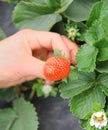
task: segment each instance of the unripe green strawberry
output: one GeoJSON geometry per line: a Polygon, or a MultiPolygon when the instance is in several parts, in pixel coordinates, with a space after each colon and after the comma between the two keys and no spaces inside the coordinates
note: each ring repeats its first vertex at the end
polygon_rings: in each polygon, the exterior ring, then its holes
{"type": "Polygon", "coordinates": [[[69,61],[65,58],[58,56],[54,56],[50,58],[49,58],[46,62],[44,66],[44,75],[48,81],[49,80],[55,81],[60,80],[67,77],[69,75],[70,69],[70,65],[69,61]]]}

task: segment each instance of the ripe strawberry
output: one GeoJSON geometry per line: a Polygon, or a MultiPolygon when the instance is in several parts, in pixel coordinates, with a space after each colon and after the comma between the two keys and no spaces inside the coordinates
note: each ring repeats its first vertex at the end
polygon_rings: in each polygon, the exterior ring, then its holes
{"type": "Polygon", "coordinates": [[[44,68],[44,75],[48,81],[49,80],[56,81],[64,78],[67,77],[70,71],[70,64],[67,59],[64,58],[59,56],[54,56],[50,58],[46,61],[44,68]]]}

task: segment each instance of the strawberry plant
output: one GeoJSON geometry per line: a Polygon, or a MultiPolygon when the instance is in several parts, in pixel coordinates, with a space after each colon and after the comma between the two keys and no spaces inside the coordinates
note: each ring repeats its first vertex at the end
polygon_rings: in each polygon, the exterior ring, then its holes
{"type": "MultiPolygon", "coordinates": [[[[42,79],[37,79],[33,81],[27,82],[19,86],[16,86],[10,89],[0,89],[0,99],[7,101],[13,101],[13,108],[4,109],[0,111],[0,124],[4,123],[0,127],[2,129],[13,130],[17,130],[19,124],[22,130],[34,130],[38,129],[38,118],[35,110],[32,104],[25,100],[21,98],[15,99],[19,97],[24,97],[25,91],[30,90],[31,92],[30,96],[26,99],[31,99],[34,95],[47,97],[48,95],[56,96],[56,92],[59,91],[60,95],[63,99],[69,99],[69,104],[70,110],[79,120],[80,125],[82,129],[89,130],[97,130],[99,129],[104,130],[108,130],[108,124],[107,120],[108,116],[108,107],[107,103],[108,99],[108,0],[47,0],[6,0],[9,2],[15,2],[16,5],[13,11],[12,19],[17,29],[21,29],[28,28],[38,30],[50,31],[65,35],[73,41],[74,40],[80,47],[76,56],[77,64],[76,66],[70,65],[70,70],[69,74],[66,78],[56,82],[51,86],[45,86],[42,79]],[[22,111],[24,111],[25,117],[18,112],[19,108],[22,111]],[[29,127],[27,123],[28,119],[26,116],[30,118],[29,127]],[[25,124],[22,124],[21,120],[25,120],[25,124]],[[27,109],[25,110],[25,106],[27,109]],[[19,114],[19,118],[17,117],[19,114]]],[[[4,34],[1,30],[0,32],[4,38],[4,34]]],[[[0,40],[2,39],[0,36],[0,40]]]]}

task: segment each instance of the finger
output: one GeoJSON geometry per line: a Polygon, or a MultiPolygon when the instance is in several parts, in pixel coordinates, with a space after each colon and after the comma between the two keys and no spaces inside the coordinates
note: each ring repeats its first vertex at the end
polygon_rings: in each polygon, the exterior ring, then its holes
{"type": "Polygon", "coordinates": [[[48,56],[48,51],[44,48],[43,48],[33,51],[32,55],[37,58],[42,60],[46,60],[48,56]]]}
{"type": "Polygon", "coordinates": [[[69,49],[71,57],[71,61],[73,65],[76,65],[77,64],[76,59],[76,55],[79,48],[79,46],[74,42],[67,38],[66,36],[62,36],[63,39],[67,45],[69,49]]]}
{"type": "Polygon", "coordinates": [[[25,76],[28,75],[28,77],[31,77],[30,81],[31,80],[36,78],[40,78],[45,79],[43,72],[43,70],[45,62],[36,58],[32,57],[29,57],[27,61],[24,66],[25,66],[23,70],[23,72],[25,76]]]}
{"type": "Polygon", "coordinates": [[[58,33],[48,32],[40,31],[28,30],[24,30],[19,32],[22,36],[23,34],[24,40],[25,38],[25,43],[28,43],[32,50],[43,48],[45,48],[49,50],[59,49],[63,55],[64,54],[65,54],[67,59],[71,59],[70,58],[69,50],[67,46],[63,40],[61,36],[62,35],[56,34],[58,33]]]}

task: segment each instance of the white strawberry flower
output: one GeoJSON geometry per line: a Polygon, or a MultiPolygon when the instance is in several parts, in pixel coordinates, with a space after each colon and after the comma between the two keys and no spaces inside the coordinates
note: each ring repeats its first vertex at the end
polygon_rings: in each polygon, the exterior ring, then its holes
{"type": "Polygon", "coordinates": [[[49,94],[51,92],[52,88],[53,87],[47,84],[45,84],[42,89],[43,93],[45,94],[49,94]]]}
{"type": "Polygon", "coordinates": [[[105,112],[99,111],[101,112],[96,112],[92,114],[91,118],[90,123],[91,126],[95,126],[96,128],[101,129],[101,127],[105,127],[107,124],[107,118],[105,112]]]}

